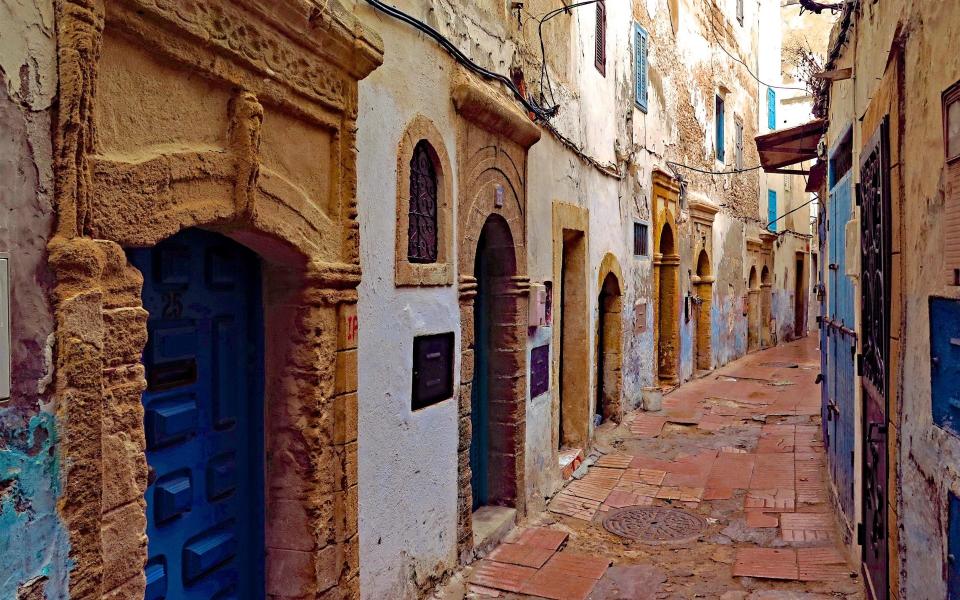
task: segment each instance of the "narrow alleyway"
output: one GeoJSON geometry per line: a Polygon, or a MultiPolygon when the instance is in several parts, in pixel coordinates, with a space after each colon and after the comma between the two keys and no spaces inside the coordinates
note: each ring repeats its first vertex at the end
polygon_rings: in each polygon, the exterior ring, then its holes
{"type": "Polygon", "coordinates": [[[534,516],[488,556],[452,580],[441,593],[442,597],[554,598],[560,600],[720,598],[724,599],[864,598],[857,567],[845,561],[827,485],[819,415],[818,354],[815,337],[794,343],[755,353],[665,395],[661,412],[629,414],[620,426],[599,431],[596,460],[551,500],[548,512],[534,516]],[[636,512],[626,507],[679,509],[683,512],[636,512]]]}

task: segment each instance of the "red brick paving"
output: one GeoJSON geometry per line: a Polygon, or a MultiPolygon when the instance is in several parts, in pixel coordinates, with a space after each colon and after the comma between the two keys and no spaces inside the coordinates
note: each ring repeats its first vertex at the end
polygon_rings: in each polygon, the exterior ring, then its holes
{"type": "Polygon", "coordinates": [[[791,548],[742,548],[737,551],[736,560],[733,567],[733,575],[738,576],[790,580],[795,580],[799,578],[799,574],[796,550],[791,548]]]}
{"type": "Polygon", "coordinates": [[[540,548],[523,544],[507,543],[502,543],[488,555],[489,560],[540,569],[554,553],[554,549],[540,548]]]}
{"type": "MultiPolygon", "coordinates": [[[[669,438],[681,451],[672,458],[657,450],[632,456],[622,452],[603,455],[581,480],[569,483],[548,505],[555,518],[572,517],[587,527],[600,528],[598,513],[631,505],[682,506],[695,510],[706,503],[737,500],[730,518],[749,528],[770,532],[761,538],[785,547],[763,547],[747,542],[735,543],[728,566],[730,576],[759,578],[774,587],[780,580],[814,582],[849,582],[854,572],[834,545],[838,539],[825,479],[825,457],[819,424],[819,396],[811,382],[813,368],[795,369],[756,366],[760,353],[747,358],[733,370],[716,374],[686,385],[665,397],[661,414],[640,413],[626,419],[625,429],[636,439],[669,438]],[[750,435],[756,444],[709,447],[709,437],[729,427],[736,427],[741,440],[750,435]],[[667,422],[697,424],[697,428],[663,427],[667,422]],[[689,435],[687,447],[677,444],[689,435]]],[[[551,528],[528,528],[510,536],[507,542],[475,566],[469,584],[479,586],[477,594],[511,592],[559,600],[584,600],[611,564],[607,558],[562,550],[567,534],[551,528]]],[[[803,354],[816,346],[808,344],[799,350],[793,346],[773,351],[804,366],[816,359],[803,354]]],[[[617,569],[630,566],[630,561],[620,556],[617,569]]]]}
{"type": "Polygon", "coordinates": [[[514,592],[520,592],[522,585],[536,573],[537,569],[510,564],[497,562],[485,559],[478,562],[474,568],[470,578],[471,583],[485,587],[514,592]]]}
{"type": "Polygon", "coordinates": [[[596,584],[596,580],[575,576],[562,571],[545,569],[539,571],[524,584],[520,591],[525,594],[556,600],[585,600],[596,584]]]}
{"type": "Polygon", "coordinates": [[[514,543],[552,550],[556,550],[568,539],[568,533],[543,527],[528,527],[516,530],[508,537],[508,541],[514,543]]]}

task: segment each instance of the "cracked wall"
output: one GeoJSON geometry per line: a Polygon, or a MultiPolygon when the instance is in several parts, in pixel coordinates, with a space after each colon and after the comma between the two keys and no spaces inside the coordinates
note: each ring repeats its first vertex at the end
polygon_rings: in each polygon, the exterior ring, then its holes
{"type": "Polygon", "coordinates": [[[53,319],[49,295],[53,279],[46,265],[46,247],[53,228],[53,178],[50,133],[52,108],[57,86],[54,10],[53,1],[37,0],[22,2],[0,1],[0,196],[0,251],[11,254],[12,394],[9,400],[0,402],[0,532],[0,597],[12,598],[34,593],[34,597],[65,598],[70,543],[56,507],[61,494],[59,425],[51,392],[53,319]]]}

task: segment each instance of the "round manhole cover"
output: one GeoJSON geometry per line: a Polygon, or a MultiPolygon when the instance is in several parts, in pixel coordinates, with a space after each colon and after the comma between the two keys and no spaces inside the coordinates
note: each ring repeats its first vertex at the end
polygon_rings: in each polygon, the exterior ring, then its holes
{"type": "Polygon", "coordinates": [[[616,535],[648,544],[659,544],[682,543],[694,540],[706,529],[707,523],[705,519],[695,514],[680,509],[660,507],[627,507],[617,510],[610,511],[603,521],[604,528],[616,535]]]}

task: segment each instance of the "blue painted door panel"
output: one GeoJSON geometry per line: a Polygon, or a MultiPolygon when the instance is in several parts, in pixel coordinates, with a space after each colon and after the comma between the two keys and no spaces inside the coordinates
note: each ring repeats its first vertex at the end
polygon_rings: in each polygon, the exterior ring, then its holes
{"type": "Polygon", "coordinates": [[[147,600],[258,599],[264,598],[263,559],[264,538],[263,509],[263,432],[262,323],[257,256],[222,235],[190,229],[150,249],[130,251],[129,260],[144,274],[143,303],[148,313],[148,340],[143,357],[149,387],[142,396],[150,478],[146,494],[149,559],[146,566],[147,600]]]}
{"type": "Polygon", "coordinates": [[[855,387],[857,379],[855,368],[855,355],[856,339],[848,330],[853,330],[855,325],[855,303],[853,282],[846,274],[846,225],[852,215],[852,173],[848,172],[831,188],[828,208],[829,216],[829,282],[830,288],[828,314],[829,325],[823,329],[828,333],[825,345],[827,352],[827,372],[825,384],[828,391],[828,460],[832,477],[839,493],[840,504],[849,522],[855,522],[854,505],[854,474],[853,455],[855,444],[855,387]]]}
{"type": "Polygon", "coordinates": [[[949,497],[949,519],[948,542],[948,560],[947,564],[948,572],[948,600],[960,600],[960,559],[960,524],[960,499],[950,492],[949,497]]]}
{"type": "Polygon", "coordinates": [[[931,297],[929,301],[930,318],[931,370],[931,395],[934,424],[960,437],[960,301],[954,299],[931,297]]]}

